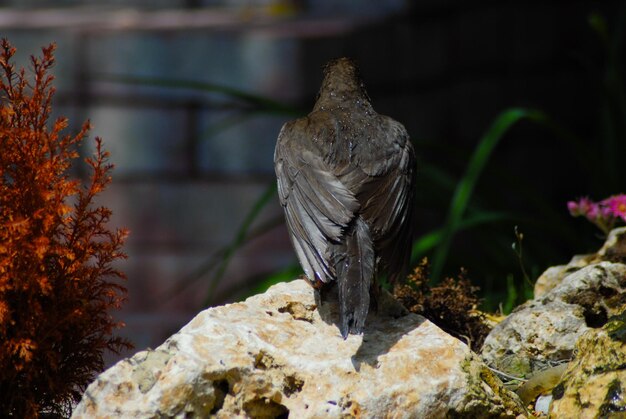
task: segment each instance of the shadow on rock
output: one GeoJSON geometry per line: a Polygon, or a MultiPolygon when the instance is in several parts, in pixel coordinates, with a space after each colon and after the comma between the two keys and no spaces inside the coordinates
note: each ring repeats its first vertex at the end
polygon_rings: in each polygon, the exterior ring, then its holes
{"type": "MultiPolygon", "coordinates": [[[[366,322],[361,344],[351,359],[356,371],[360,371],[361,365],[365,363],[376,369],[378,363],[378,358],[388,352],[405,335],[418,327],[425,321],[424,317],[410,313],[387,291],[381,289],[376,303],[372,304],[366,322]]],[[[337,327],[337,335],[340,336],[339,327],[339,305],[336,285],[315,291],[315,300],[320,317],[325,323],[337,327]]],[[[347,339],[351,339],[355,335],[350,335],[347,339]]]]}

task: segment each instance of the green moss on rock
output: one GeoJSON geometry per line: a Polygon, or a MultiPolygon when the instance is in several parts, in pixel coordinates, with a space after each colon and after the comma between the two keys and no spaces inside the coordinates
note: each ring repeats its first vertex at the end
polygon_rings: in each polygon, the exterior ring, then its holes
{"type": "Polygon", "coordinates": [[[570,364],[562,380],[553,393],[555,397],[550,412],[554,417],[607,417],[614,413],[626,411],[626,399],[622,391],[626,386],[626,313],[624,312],[616,316],[611,317],[605,326],[601,329],[590,330],[581,337],[577,344],[576,356],[570,364]]]}
{"type": "Polygon", "coordinates": [[[512,392],[506,389],[502,383],[492,371],[474,355],[470,355],[461,365],[462,370],[467,374],[468,381],[467,386],[466,403],[462,403],[463,409],[460,411],[449,411],[447,417],[456,418],[466,418],[468,417],[480,419],[485,418],[514,418],[520,415],[527,415],[528,413],[518,396],[512,392]]]}

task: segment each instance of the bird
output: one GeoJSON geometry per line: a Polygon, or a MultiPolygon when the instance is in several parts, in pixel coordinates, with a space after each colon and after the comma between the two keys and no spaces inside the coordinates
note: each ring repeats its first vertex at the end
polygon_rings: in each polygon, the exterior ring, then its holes
{"type": "Polygon", "coordinates": [[[339,331],[345,340],[349,334],[363,334],[370,304],[375,302],[380,290],[378,280],[383,276],[392,284],[402,279],[408,270],[415,219],[413,208],[416,159],[413,145],[404,126],[390,117],[378,114],[373,108],[356,63],[352,58],[341,57],[330,61],[324,66],[322,83],[313,108],[307,116],[285,123],[279,132],[274,155],[274,161],[279,199],[285,214],[286,224],[293,247],[309,283],[317,290],[337,285],[339,304],[339,331]]]}

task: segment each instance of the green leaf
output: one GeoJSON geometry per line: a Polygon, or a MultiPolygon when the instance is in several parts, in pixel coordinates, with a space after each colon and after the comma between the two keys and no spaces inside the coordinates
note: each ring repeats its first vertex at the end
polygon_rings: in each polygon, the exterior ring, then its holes
{"type": "Polygon", "coordinates": [[[516,289],[514,276],[511,274],[506,277],[507,289],[506,300],[502,308],[503,314],[509,314],[517,304],[518,296],[517,287],[516,289]]]}
{"type": "Polygon", "coordinates": [[[165,299],[173,298],[192,284],[208,275],[212,272],[216,272],[208,279],[209,284],[204,303],[205,306],[209,304],[214,291],[219,281],[223,276],[234,254],[244,245],[251,240],[264,234],[284,222],[283,216],[273,218],[254,228],[252,226],[262,210],[273,197],[276,192],[276,186],[273,182],[255,202],[253,206],[239,227],[234,239],[228,244],[218,250],[208,258],[195,269],[175,284],[172,288],[167,290],[164,294],[165,299]]]}
{"type": "Polygon", "coordinates": [[[277,192],[277,185],[274,181],[256,201],[240,226],[235,238],[231,244],[225,248],[224,254],[216,271],[210,280],[206,298],[204,304],[206,307],[210,302],[210,300],[217,285],[223,276],[229,264],[232,257],[243,245],[247,240],[252,223],[257,219],[260,213],[277,192]]]}
{"type": "Polygon", "coordinates": [[[464,175],[457,185],[448,210],[446,221],[442,230],[442,236],[433,256],[431,268],[432,278],[436,281],[440,278],[452,240],[456,232],[460,229],[462,218],[468,205],[479,177],[496,146],[513,124],[523,119],[528,119],[540,121],[545,120],[546,116],[539,111],[519,108],[515,108],[504,111],[500,114],[478,144],[471,157],[464,175]]]}
{"type": "Polygon", "coordinates": [[[606,47],[608,48],[610,41],[609,30],[606,21],[603,16],[599,13],[592,13],[589,15],[588,22],[591,27],[598,35],[603,42],[606,47]]]}

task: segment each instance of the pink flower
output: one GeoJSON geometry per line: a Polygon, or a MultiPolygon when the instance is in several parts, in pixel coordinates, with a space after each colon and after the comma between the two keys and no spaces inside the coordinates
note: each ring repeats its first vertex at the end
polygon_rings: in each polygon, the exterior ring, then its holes
{"type": "Polygon", "coordinates": [[[589,205],[586,209],[586,212],[582,214],[585,215],[587,219],[593,222],[595,222],[604,215],[604,213],[601,209],[600,205],[596,203],[594,203],[590,201],[589,205]]]}
{"type": "Polygon", "coordinates": [[[569,201],[567,204],[569,212],[573,216],[585,216],[589,218],[589,214],[591,211],[594,215],[597,214],[597,204],[592,201],[589,198],[585,197],[580,199],[577,201],[569,201]]]}
{"type": "Polygon", "coordinates": [[[601,203],[606,209],[607,215],[617,218],[621,218],[622,220],[626,221],[626,195],[622,194],[612,196],[606,199],[601,203]]]}
{"type": "Polygon", "coordinates": [[[626,194],[620,194],[609,197],[597,203],[592,201],[588,197],[581,198],[577,201],[569,201],[567,204],[569,212],[573,216],[583,216],[599,228],[607,235],[618,220],[626,221],[626,194]]]}
{"type": "Polygon", "coordinates": [[[577,202],[573,201],[570,201],[566,203],[569,211],[572,216],[576,216],[580,215],[578,211],[579,211],[579,205],[577,202]]]}

